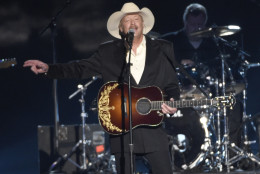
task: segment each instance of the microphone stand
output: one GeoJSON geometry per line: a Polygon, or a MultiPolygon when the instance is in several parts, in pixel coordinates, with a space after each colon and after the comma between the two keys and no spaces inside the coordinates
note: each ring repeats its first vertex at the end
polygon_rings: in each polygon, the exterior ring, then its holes
{"type": "Polygon", "coordinates": [[[76,145],[74,145],[70,152],[59,157],[56,161],[52,163],[49,169],[50,174],[54,168],[59,164],[64,161],[68,161],[67,160],[77,167],[78,168],[84,171],[85,171],[89,168],[88,167],[87,165],[89,161],[87,160],[86,153],[86,147],[91,144],[91,140],[86,140],[86,118],[88,117],[88,113],[85,110],[85,101],[84,97],[86,93],[86,91],[89,85],[90,85],[95,81],[96,81],[98,77],[97,76],[93,76],[91,81],[90,81],[83,86],[84,85],[78,85],[78,90],[77,90],[72,94],[69,97],[69,99],[71,99],[79,93],[81,93],[81,97],[79,100],[79,101],[81,105],[81,114],[80,114],[82,118],[82,139],[77,142],[76,145]],[[82,165],[77,164],[77,163],[69,158],[75,153],[77,149],[82,143],[82,165]]]}
{"type": "MultiPolygon", "coordinates": [[[[56,21],[59,15],[70,5],[71,1],[69,0],[67,0],[65,4],[64,5],[51,20],[47,26],[40,32],[40,35],[43,35],[47,30],[49,27],[51,30],[51,35],[53,54],[53,64],[57,63],[56,48],[56,43],[57,29],[57,25],[56,21]]],[[[54,105],[54,110],[55,116],[54,123],[55,121],[54,128],[54,156],[58,156],[59,146],[59,125],[60,127],[59,118],[58,100],[57,89],[57,79],[54,79],[53,82],[53,87],[54,105]]]]}
{"type": "Polygon", "coordinates": [[[132,102],[131,85],[131,54],[133,41],[134,37],[134,33],[133,32],[129,32],[129,35],[127,39],[127,42],[129,46],[129,54],[127,67],[128,77],[128,93],[129,111],[129,126],[130,142],[129,146],[130,154],[130,173],[133,174],[134,174],[134,165],[133,167],[134,162],[134,158],[133,154],[134,150],[133,138],[132,125],[132,102]]]}

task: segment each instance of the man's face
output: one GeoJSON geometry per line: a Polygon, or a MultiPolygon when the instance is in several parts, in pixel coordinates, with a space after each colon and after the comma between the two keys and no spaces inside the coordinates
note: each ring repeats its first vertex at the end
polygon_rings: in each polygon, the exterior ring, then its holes
{"type": "Polygon", "coordinates": [[[187,16],[187,19],[184,25],[186,33],[189,35],[189,34],[205,28],[205,16],[201,14],[197,16],[193,16],[191,15],[187,16]]]}
{"type": "Polygon", "coordinates": [[[137,37],[141,37],[143,34],[143,30],[144,26],[142,17],[137,13],[132,13],[134,14],[129,14],[123,17],[123,19],[121,20],[119,28],[121,32],[124,32],[122,33],[127,34],[130,29],[134,29],[135,33],[134,36],[137,37]]]}

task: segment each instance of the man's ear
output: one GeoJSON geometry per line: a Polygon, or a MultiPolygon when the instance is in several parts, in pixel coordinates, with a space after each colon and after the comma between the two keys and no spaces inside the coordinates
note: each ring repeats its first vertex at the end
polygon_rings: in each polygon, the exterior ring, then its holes
{"type": "Polygon", "coordinates": [[[120,35],[123,40],[126,36],[123,32],[123,30],[122,32],[119,28],[119,35],[120,35]]]}
{"type": "Polygon", "coordinates": [[[120,26],[119,29],[119,33],[123,33],[123,30],[120,26]]]}

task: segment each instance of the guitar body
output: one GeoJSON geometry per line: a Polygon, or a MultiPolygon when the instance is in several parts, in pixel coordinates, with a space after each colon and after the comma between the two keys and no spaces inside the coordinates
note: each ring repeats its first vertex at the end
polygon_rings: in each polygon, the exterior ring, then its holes
{"type": "MultiPolygon", "coordinates": [[[[116,82],[109,82],[102,86],[99,92],[98,97],[98,116],[100,124],[108,133],[116,135],[125,133],[129,131],[129,106],[128,89],[128,85],[124,84],[120,84],[116,82]]],[[[132,99],[132,127],[134,128],[138,126],[148,125],[151,126],[155,126],[159,125],[162,121],[164,115],[155,110],[146,110],[145,113],[138,112],[137,108],[137,104],[141,99],[145,99],[151,101],[163,101],[163,94],[161,90],[157,87],[151,87],[139,88],[131,87],[132,99]]],[[[140,106],[140,102],[139,104],[138,108],[140,106]]]]}

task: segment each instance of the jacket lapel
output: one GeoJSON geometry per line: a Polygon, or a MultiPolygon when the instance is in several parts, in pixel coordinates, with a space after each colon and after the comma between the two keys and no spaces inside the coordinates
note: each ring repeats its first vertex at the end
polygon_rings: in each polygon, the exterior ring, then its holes
{"type": "Polygon", "coordinates": [[[153,78],[153,74],[157,71],[156,70],[154,65],[156,64],[155,61],[158,54],[158,47],[153,45],[152,40],[148,37],[146,37],[146,58],[144,71],[142,75],[141,79],[139,83],[139,85],[149,84],[148,82],[152,81],[149,79],[153,78]]]}
{"type": "Polygon", "coordinates": [[[124,82],[122,81],[126,82],[126,76],[127,78],[126,69],[126,58],[125,60],[126,55],[126,51],[123,40],[119,39],[121,40],[118,40],[114,42],[117,48],[117,49],[114,50],[114,54],[113,56],[116,62],[117,62],[116,65],[117,67],[114,68],[118,69],[116,68],[120,69],[120,75],[118,81],[119,82],[124,82]]]}

